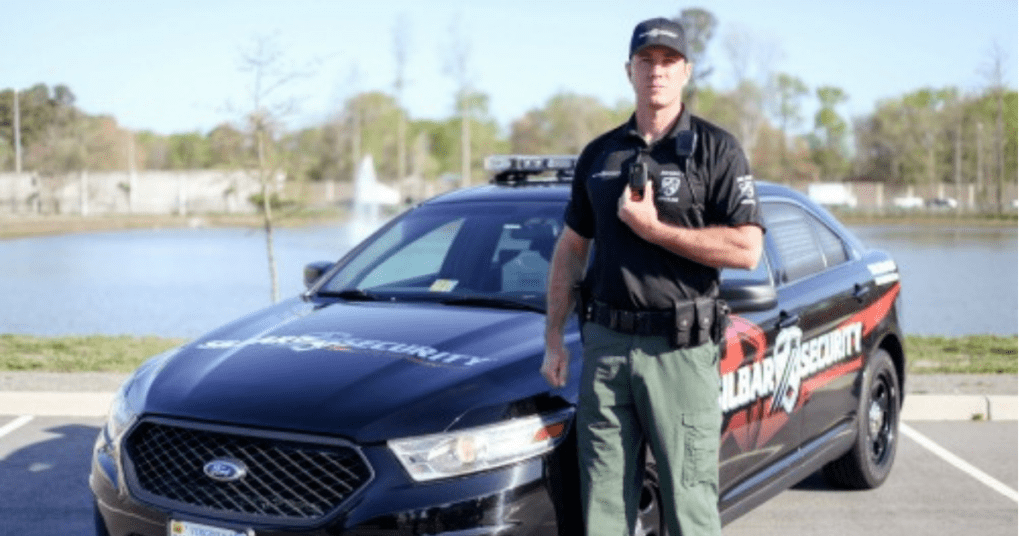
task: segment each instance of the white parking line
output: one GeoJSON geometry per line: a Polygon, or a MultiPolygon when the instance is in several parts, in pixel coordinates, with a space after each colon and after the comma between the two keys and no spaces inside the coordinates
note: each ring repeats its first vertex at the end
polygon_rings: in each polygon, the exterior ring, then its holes
{"type": "Polygon", "coordinates": [[[919,432],[911,428],[904,423],[900,423],[900,429],[903,434],[947,462],[1001,494],[1018,503],[1018,492],[953,454],[919,432]]]}
{"type": "Polygon", "coordinates": [[[23,426],[35,418],[31,415],[22,415],[4,426],[0,427],[0,438],[23,426]]]}

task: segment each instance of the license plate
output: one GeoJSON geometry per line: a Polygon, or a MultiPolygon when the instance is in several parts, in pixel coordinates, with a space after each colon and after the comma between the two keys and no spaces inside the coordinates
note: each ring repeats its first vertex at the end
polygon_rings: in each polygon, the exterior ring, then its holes
{"type": "Polygon", "coordinates": [[[239,531],[231,529],[227,529],[189,522],[175,520],[171,520],[169,524],[168,534],[171,536],[251,536],[253,531],[239,531]]]}

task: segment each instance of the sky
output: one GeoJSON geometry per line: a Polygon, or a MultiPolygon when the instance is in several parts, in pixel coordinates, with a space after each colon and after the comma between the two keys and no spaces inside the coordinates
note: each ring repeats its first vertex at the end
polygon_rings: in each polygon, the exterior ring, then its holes
{"type": "MultiPolygon", "coordinates": [[[[561,91],[593,96],[608,106],[633,98],[624,70],[632,27],[641,20],[658,16],[674,17],[690,6],[710,10],[720,22],[708,57],[714,87],[723,91],[735,86],[735,70],[724,45],[730,35],[744,35],[759,53],[748,73],[783,72],[797,76],[810,88],[827,85],[842,88],[850,98],[839,110],[849,119],[872,112],[877,102],[919,89],[955,86],[965,93],[978,92],[990,84],[990,68],[1000,49],[1006,85],[1018,88],[1018,6],[1016,0],[719,0],[572,1],[506,0],[359,1],[292,0],[5,0],[0,38],[0,89],[65,84],[76,94],[76,105],[90,115],[111,115],[125,128],[168,134],[210,130],[223,122],[237,122],[250,104],[253,78],[241,69],[243,53],[261,38],[273,39],[290,71],[307,73],[276,90],[271,99],[294,100],[295,110],[287,117],[290,127],[315,125],[341,110],[346,99],[359,92],[378,90],[394,94],[396,74],[395,36],[404,37],[408,51],[401,102],[414,119],[442,119],[453,115],[456,80],[445,68],[453,42],[460,38],[465,46],[470,84],[489,97],[490,112],[506,132],[512,122],[561,91]]],[[[814,103],[806,102],[803,117],[812,117],[814,103]]]]}

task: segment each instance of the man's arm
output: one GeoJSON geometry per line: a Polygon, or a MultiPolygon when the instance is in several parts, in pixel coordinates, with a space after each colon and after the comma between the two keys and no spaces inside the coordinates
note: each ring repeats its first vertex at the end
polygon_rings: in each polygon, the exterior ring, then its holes
{"type": "Polygon", "coordinates": [[[697,229],[679,227],[659,221],[654,203],[652,183],[648,180],[643,200],[633,201],[627,187],[620,199],[618,215],[638,236],[683,257],[713,268],[739,268],[751,270],[759,264],[763,245],[763,230],[758,226],[751,223],[735,227],[715,226],[697,229]]]}
{"type": "Polygon", "coordinates": [[[570,355],[564,343],[564,327],[575,305],[575,286],[582,282],[592,240],[585,238],[566,225],[555,247],[550,265],[547,300],[547,313],[545,333],[545,355],[540,371],[549,384],[556,388],[566,385],[570,355]]]}

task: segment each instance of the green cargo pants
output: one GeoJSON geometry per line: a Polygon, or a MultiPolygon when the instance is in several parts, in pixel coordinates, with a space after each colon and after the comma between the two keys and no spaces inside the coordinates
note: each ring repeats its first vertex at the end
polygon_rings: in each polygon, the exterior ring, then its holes
{"type": "Polygon", "coordinates": [[[649,446],[656,462],[662,501],[661,506],[668,534],[678,536],[720,535],[721,529],[718,509],[718,449],[722,416],[718,401],[720,389],[719,346],[713,343],[690,349],[672,348],[665,336],[642,336],[622,334],[593,323],[583,326],[584,359],[577,419],[582,500],[587,534],[594,536],[631,536],[635,525],[645,461],[645,444],[649,446]]]}

